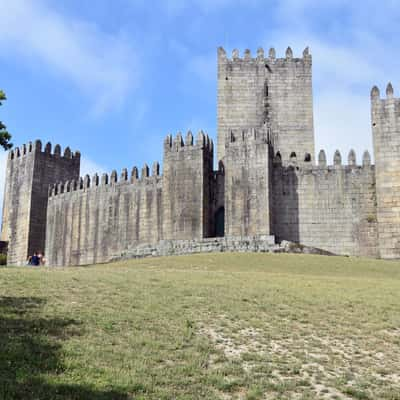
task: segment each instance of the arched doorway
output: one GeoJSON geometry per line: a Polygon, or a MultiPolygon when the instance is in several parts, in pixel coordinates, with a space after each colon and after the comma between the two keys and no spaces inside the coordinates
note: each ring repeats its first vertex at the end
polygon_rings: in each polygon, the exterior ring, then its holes
{"type": "Polygon", "coordinates": [[[224,235],[224,217],[225,212],[224,207],[220,207],[217,211],[215,215],[215,236],[218,237],[223,237],[224,235]]]}

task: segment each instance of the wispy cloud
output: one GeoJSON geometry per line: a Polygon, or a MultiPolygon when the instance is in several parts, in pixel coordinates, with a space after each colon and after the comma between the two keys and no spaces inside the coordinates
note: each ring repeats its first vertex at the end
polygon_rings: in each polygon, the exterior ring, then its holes
{"type": "Polygon", "coordinates": [[[101,174],[105,172],[107,172],[107,168],[90,159],[86,157],[82,157],[81,162],[81,176],[89,175],[91,177],[96,173],[100,175],[101,174]]]}
{"type": "Polygon", "coordinates": [[[91,98],[93,102],[92,114],[98,115],[122,104],[130,91],[137,83],[139,79],[139,69],[131,44],[122,35],[105,33],[99,30],[96,25],[59,13],[49,7],[41,0],[0,0],[0,10],[3,17],[0,26],[0,49],[8,54],[12,53],[22,58],[26,64],[33,62],[39,62],[53,72],[67,78],[80,90],[91,98]]]}

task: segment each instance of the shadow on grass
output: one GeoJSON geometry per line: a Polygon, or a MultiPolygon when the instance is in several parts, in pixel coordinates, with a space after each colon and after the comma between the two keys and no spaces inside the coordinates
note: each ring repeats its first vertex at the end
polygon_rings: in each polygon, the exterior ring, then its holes
{"type": "Polygon", "coordinates": [[[26,297],[0,297],[0,400],[22,399],[53,400],[79,400],[83,399],[104,400],[124,400],[129,398],[127,394],[116,391],[102,392],[83,385],[72,385],[52,384],[44,380],[43,375],[49,374],[56,375],[64,371],[60,341],[72,335],[79,335],[79,324],[76,320],[57,318],[50,319],[40,318],[35,318],[35,310],[43,306],[44,300],[40,298],[26,297]]]}

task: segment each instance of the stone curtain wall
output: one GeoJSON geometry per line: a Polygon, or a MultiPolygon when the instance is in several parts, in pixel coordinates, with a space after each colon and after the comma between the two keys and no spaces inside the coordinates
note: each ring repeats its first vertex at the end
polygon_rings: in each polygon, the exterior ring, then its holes
{"type": "Polygon", "coordinates": [[[400,99],[394,97],[393,86],[389,84],[386,90],[386,99],[380,99],[380,94],[378,88],[374,87],[371,92],[372,108],[372,124],[376,171],[376,186],[378,209],[377,214],[379,230],[379,255],[383,258],[400,258],[400,99]]]}
{"type": "Polygon", "coordinates": [[[307,48],[303,54],[303,58],[294,58],[291,48],[287,49],[285,58],[276,58],[275,49],[270,49],[268,58],[265,58],[263,49],[258,49],[257,58],[252,58],[249,50],[245,50],[244,57],[240,59],[238,50],[233,51],[232,59],[228,59],[224,50],[219,47],[218,54],[218,160],[224,159],[226,138],[232,130],[247,128],[268,129],[275,152],[280,151],[283,163],[288,164],[292,152],[296,153],[299,162],[303,162],[307,153],[314,157],[314,137],[312,91],[312,59],[307,48]]]}
{"type": "Polygon", "coordinates": [[[225,162],[225,236],[243,236],[270,235],[269,184],[269,147],[266,136],[266,132],[250,129],[241,131],[234,131],[227,140],[225,162]]]}
{"type": "Polygon", "coordinates": [[[80,152],[73,153],[67,147],[62,155],[60,146],[56,145],[53,153],[50,142],[46,145],[43,152],[40,140],[10,151],[7,164],[6,177],[6,183],[3,212],[2,235],[2,240],[8,241],[9,252],[8,257],[8,265],[22,265],[26,263],[27,256],[36,251],[43,252],[45,247],[46,220],[49,185],[55,182],[79,177],[80,159],[80,152]]]}
{"type": "Polygon", "coordinates": [[[48,207],[46,246],[47,257],[50,265],[81,265],[97,263],[107,261],[111,255],[136,246],[142,243],[156,243],[161,239],[162,231],[162,179],[159,175],[159,167],[157,163],[153,167],[153,174],[149,177],[149,168],[144,166],[140,180],[138,176],[138,170],[134,168],[129,180],[127,170],[123,171],[119,180],[115,171],[109,176],[104,173],[101,179],[96,175],[91,179],[87,176],[82,180],[61,184],[53,188],[48,207]]]}
{"type": "Polygon", "coordinates": [[[319,165],[299,168],[295,165],[287,167],[280,165],[279,158],[275,160],[273,172],[273,196],[272,217],[273,233],[279,240],[284,239],[326,250],[337,254],[348,255],[359,255],[376,257],[378,253],[377,242],[377,225],[375,179],[374,167],[370,165],[370,158],[368,153],[364,154],[362,166],[357,166],[354,152],[350,151],[348,165],[342,165],[340,153],[336,152],[334,159],[334,165],[327,167],[325,153],[321,152],[319,156],[319,165]]]}
{"type": "Polygon", "coordinates": [[[50,265],[82,265],[108,261],[111,256],[143,244],[155,244],[164,239],[199,239],[209,236],[214,228],[211,214],[214,189],[213,162],[213,144],[209,137],[200,131],[195,141],[189,131],[184,142],[180,133],[173,139],[169,135],[164,142],[164,170],[161,178],[159,163],[154,163],[151,175],[149,169],[145,164],[139,180],[137,167],[133,169],[130,178],[124,169],[119,180],[115,171],[109,176],[104,173],[100,180],[96,174],[91,180],[88,176],[77,181],[60,183],[51,188],[47,217],[46,255],[50,265]]]}
{"type": "Polygon", "coordinates": [[[195,141],[191,132],[187,133],[185,143],[180,133],[174,139],[169,134],[164,142],[163,187],[163,239],[191,239],[207,237],[212,235],[213,228],[212,221],[212,206],[213,154],[213,144],[209,137],[202,132],[198,134],[195,141]]]}

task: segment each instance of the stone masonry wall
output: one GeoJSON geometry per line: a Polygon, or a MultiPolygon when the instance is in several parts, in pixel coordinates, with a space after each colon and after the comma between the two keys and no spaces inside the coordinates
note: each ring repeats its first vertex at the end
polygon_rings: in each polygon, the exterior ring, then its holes
{"type": "Polygon", "coordinates": [[[400,258],[400,99],[394,98],[393,87],[389,84],[386,91],[386,99],[380,99],[380,94],[378,88],[374,87],[371,93],[372,107],[372,124],[376,171],[377,215],[379,230],[379,255],[383,258],[400,258]]]}
{"type": "Polygon", "coordinates": [[[366,152],[363,158],[363,166],[357,166],[354,151],[350,152],[347,166],[341,165],[341,156],[337,151],[334,158],[334,165],[327,167],[325,154],[322,150],[319,156],[319,165],[299,168],[295,165],[287,167],[280,165],[279,159],[275,159],[272,177],[273,181],[272,232],[280,240],[288,240],[326,250],[337,254],[348,255],[359,255],[375,257],[378,255],[377,240],[377,218],[374,168],[370,163],[370,155],[366,152]]]}
{"type": "Polygon", "coordinates": [[[202,132],[198,133],[195,142],[192,135],[189,131],[184,142],[180,133],[173,139],[169,134],[164,142],[163,185],[163,239],[191,239],[207,237],[212,235],[213,228],[211,215],[212,209],[212,204],[213,156],[213,144],[209,137],[202,132]]]}
{"type": "Polygon", "coordinates": [[[28,255],[32,255],[36,251],[43,252],[45,247],[46,220],[49,185],[56,182],[79,177],[80,159],[79,151],[73,154],[67,147],[62,156],[60,146],[56,145],[53,153],[49,142],[43,152],[41,141],[36,141],[10,151],[7,164],[6,177],[6,184],[3,210],[2,233],[2,240],[7,241],[9,250],[8,257],[8,265],[24,265],[28,255]]]}
{"type": "Polygon", "coordinates": [[[225,236],[243,236],[270,235],[270,219],[269,198],[270,194],[269,181],[269,147],[265,131],[252,129],[240,131],[234,131],[227,140],[225,162],[225,236]]]}
{"type": "Polygon", "coordinates": [[[53,188],[49,201],[47,221],[46,254],[50,265],[80,265],[97,263],[107,261],[111,255],[143,243],[156,243],[162,238],[162,179],[159,175],[159,166],[157,162],[153,167],[153,174],[149,177],[149,168],[144,166],[140,180],[135,167],[129,180],[127,170],[123,171],[118,182],[115,170],[110,176],[103,174],[101,181],[96,174],[91,181],[87,175],[83,180],[64,183],[53,188]]]}
{"type": "Polygon", "coordinates": [[[296,153],[299,162],[303,162],[307,154],[314,157],[314,137],[312,91],[312,59],[307,48],[303,54],[303,58],[294,58],[291,48],[287,49],[285,58],[276,58],[275,50],[271,48],[268,58],[264,58],[264,51],[260,48],[257,53],[257,58],[252,58],[249,50],[245,51],[244,57],[240,59],[238,50],[233,51],[232,59],[228,59],[224,50],[219,47],[218,55],[218,160],[224,159],[226,139],[231,130],[248,128],[267,129],[272,143],[276,152],[280,152],[284,164],[288,163],[292,152],[296,153]]]}
{"type": "Polygon", "coordinates": [[[2,240],[9,242],[8,262],[14,264],[24,263],[28,254],[29,231],[32,185],[33,178],[34,156],[33,149],[29,143],[27,148],[16,148],[8,154],[6,173],[6,183],[3,203],[2,236],[2,240]]]}
{"type": "Polygon", "coordinates": [[[201,131],[194,142],[192,134],[188,132],[185,143],[179,133],[173,141],[171,136],[167,137],[164,144],[164,170],[161,178],[159,163],[154,163],[151,176],[148,166],[144,166],[139,180],[137,168],[133,169],[129,180],[127,170],[123,171],[119,180],[115,171],[109,176],[104,173],[100,181],[96,174],[91,181],[88,175],[83,179],[61,183],[52,187],[48,205],[47,220],[46,255],[50,265],[83,265],[104,262],[110,259],[111,255],[145,244],[153,245],[164,239],[188,239],[197,240],[211,235],[214,229],[212,217],[214,189],[216,182],[212,168],[213,164],[213,142],[201,131]]]}

